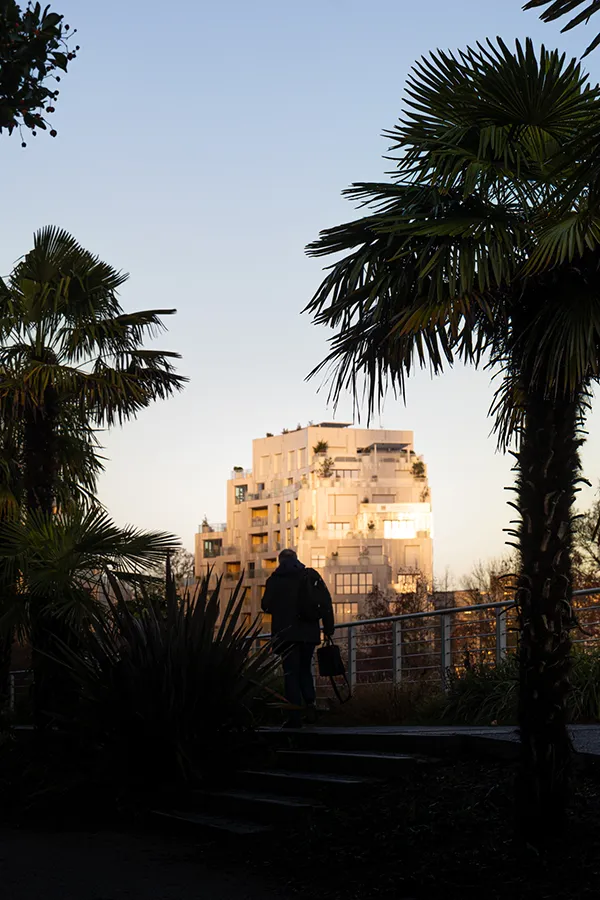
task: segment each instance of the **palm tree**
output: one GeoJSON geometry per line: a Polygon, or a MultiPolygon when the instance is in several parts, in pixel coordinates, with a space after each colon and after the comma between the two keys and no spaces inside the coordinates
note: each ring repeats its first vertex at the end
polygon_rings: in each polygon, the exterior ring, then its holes
{"type": "MultiPolygon", "coordinates": [[[[560,19],[583,7],[562,29],[565,32],[590,19],[594,14],[600,10],[600,3],[596,0],[530,0],[525,4],[524,9],[546,7],[540,18],[547,22],[560,19]]],[[[584,56],[588,54],[600,44],[600,32],[585,51],[584,56]]]]}
{"type": "Polygon", "coordinates": [[[0,633],[15,633],[23,639],[30,639],[34,646],[34,710],[36,722],[46,725],[50,722],[49,713],[63,712],[69,701],[69,680],[63,667],[54,660],[61,646],[78,648],[79,638],[97,618],[99,611],[105,608],[110,594],[107,579],[116,574],[125,580],[142,576],[165,560],[169,552],[176,549],[180,542],[172,535],[161,532],[148,532],[130,527],[118,528],[105,511],[96,505],[88,508],[76,507],[50,515],[37,511],[0,522],[0,569],[6,582],[13,587],[10,601],[5,602],[0,619],[0,633]],[[52,631],[41,636],[40,622],[52,622],[52,631]]]}
{"type": "Polygon", "coordinates": [[[586,195],[565,212],[564,198],[577,171],[570,149],[578,133],[599,115],[599,90],[589,88],[578,63],[542,49],[537,56],[530,42],[512,52],[501,42],[455,54],[439,52],[417,64],[408,82],[408,112],[391,133],[398,159],[396,176],[391,183],[354,185],[347,193],[372,209],[364,217],[325,231],[308,249],[312,256],[341,254],[307,308],[318,322],[336,329],[329,356],[310,375],[329,367],[333,399],[349,388],[357,401],[363,392],[371,412],[390,388],[404,395],[406,378],[419,365],[439,374],[458,357],[477,365],[490,362],[505,374],[493,408],[500,445],[517,440],[517,526],[513,532],[522,562],[517,594],[521,625],[520,666],[520,722],[522,742],[522,775],[518,797],[521,825],[531,840],[556,827],[564,812],[570,752],[564,700],[568,688],[571,579],[571,516],[579,473],[579,430],[591,382],[598,378],[600,358],[600,294],[598,228],[586,195]]]}
{"type": "MultiPolygon", "coordinates": [[[[171,361],[179,354],[142,348],[144,337],[154,335],[163,327],[161,317],[176,312],[171,309],[124,313],[116,292],[128,278],[82,248],[70,234],[50,226],[35,234],[33,250],[20,261],[7,282],[0,281],[0,416],[3,420],[18,419],[23,423],[23,467],[26,507],[50,513],[56,505],[61,459],[65,442],[72,444],[75,437],[80,439],[79,449],[90,460],[93,454],[93,429],[124,422],[157,399],[165,398],[182,389],[187,379],[175,372],[171,361]]],[[[81,478],[81,466],[76,466],[79,487],[90,491],[94,478],[81,478]]]]}
{"type": "MultiPolygon", "coordinates": [[[[8,281],[0,281],[0,418],[2,434],[13,443],[7,444],[12,468],[4,472],[6,490],[0,503],[0,517],[22,508],[48,516],[75,504],[94,504],[96,480],[102,467],[96,429],[126,420],[158,398],[166,398],[182,388],[186,379],[175,372],[172,363],[177,354],[143,348],[144,337],[155,335],[162,327],[162,318],[175,310],[154,310],[125,314],[116,292],[128,278],[82,248],[70,234],[50,226],[34,235],[34,248],[18,263],[8,281]]],[[[36,661],[61,622],[53,620],[52,604],[38,600],[38,615],[32,607],[32,636],[36,661]]],[[[2,596],[9,604],[14,586],[2,577],[2,596]]],[[[11,644],[7,635],[4,649],[11,644]]]]}

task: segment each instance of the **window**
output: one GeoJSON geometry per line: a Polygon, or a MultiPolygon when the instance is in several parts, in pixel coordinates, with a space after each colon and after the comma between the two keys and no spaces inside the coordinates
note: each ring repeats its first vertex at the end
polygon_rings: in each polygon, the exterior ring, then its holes
{"type": "Polygon", "coordinates": [[[330,535],[337,536],[341,536],[348,533],[350,530],[350,522],[336,522],[334,523],[328,523],[328,530],[330,535]]]}
{"type": "Polygon", "coordinates": [[[325,567],[326,563],[326,555],[324,550],[320,550],[318,551],[314,551],[311,557],[311,567],[317,569],[325,567]]]}
{"type": "Polygon", "coordinates": [[[298,518],[299,514],[299,499],[295,497],[294,502],[294,518],[298,518]]]}
{"type": "Polygon", "coordinates": [[[336,574],[335,589],[335,594],[369,594],[373,589],[373,577],[372,573],[345,573],[341,574],[336,574]]]}
{"type": "Polygon", "coordinates": [[[302,448],[298,450],[298,468],[305,468],[307,465],[307,448],[302,448]]]}
{"type": "Polygon", "coordinates": [[[337,478],[351,479],[358,480],[360,476],[360,470],[356,469],[334,469],[334,476],[337,478]]]}
{"type": "Polygon", "coordinates": [[[298,526],[294,526],[294,544],[293,546],[297,548],[298,547],[299,535],[299,530],[298,526]]]}
{"type": "Polygon", "coordinates": [[[411,574],[399,573],[397,577],[397,590],[401,593],[413,593],[417,591],[418,585],[418,574],[411,574]]]}
{"type": "Polygon", "coordinates": [[[203,554],[204,558],[214,558],[220,556],[222,552],[222,539],[208,539],[204,541],[204,552],[203,554]]]}
{"type": "Polygon", "coordinates": [[[291,501],[286,501],[286,521],[290,521],[291,519],[291,501]]]}
{"type": "Polygon", "coordinates": [[[336,623],[340,623],[347,620],[358,616],[358,603],[354,602],[350,602],[348,603],[335,603],[333,604],[336,623]]]}
{"type": "Polygon", "coordinates": [[[404,519],[400,520],[384,520],[384,538],[389,539],[414,539],[416,536],[416,528],[414,519],[404,519]]]}
{"type": "Polygon", "coordinates": [[[238,504],[245,502],[247,494],[247,485],[235,485],[235,503],[238,504]]]}
{"type": "Polygon", "coordinates": [[[288,471],[293,471],[295,467],[295,463],[296,455],[294,450],[290,450],[288,453],[288,471]]]}
{"type": "Polygon", "coordinates": [[[274,455],[274,474],[279,474],[282,470],[282,455],[283,454],[279,453],[274,455]]]}
{"type": "Polygon", "coordinates": [[[294,482],[294,481],[293,477],[288,477],[286,480],[286,485],[288,486],[292,486],[294,482]]]}

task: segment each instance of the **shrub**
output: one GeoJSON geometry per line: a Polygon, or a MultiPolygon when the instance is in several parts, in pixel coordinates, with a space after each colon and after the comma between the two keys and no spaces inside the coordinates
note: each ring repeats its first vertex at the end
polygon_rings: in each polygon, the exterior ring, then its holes
{"type": "Polygon", "coordinates": [[[328,442],[323,440],[319,440],[313,447],[313,452],[315,455],[322,454],[326,454],[328,450],[328,442]]]}
{"type": "Polygon", "coordinates": [[[509,656],[498,665],[470,664],[459,673],[450,672],[447,677],[447,691],[445,700],[440,709],[440,716],[445,724],[467,724],[471,725],[516,724],[518,692],[518,664],[515,656],[509,656]]]}
{"type": "Polygon", "coordinates": [[[438,718],[442,695],[441,686],[426,677],[417,681],[398,684],[385,683],[379,684],[361,684],[356,687],[352,699],[342,706],[333,705],[323,720],[323,724],[342,727],[380,725],[409,725],[428,724],[438,718]]]}

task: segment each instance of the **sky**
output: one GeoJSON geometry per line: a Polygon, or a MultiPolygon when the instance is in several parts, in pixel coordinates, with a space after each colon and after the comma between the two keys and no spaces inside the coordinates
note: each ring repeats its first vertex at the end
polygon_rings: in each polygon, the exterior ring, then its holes
{"type": "MultiPolygon", "coordinates": [[[[62,226],[110,264],[131,274],[120,295],[125,309],[177,308],[156,346],[181,353],[180,371],[191,379],[184,393],[145,410],[137,419],[103,436],[107,460],[99,494],[117,523],[175,532],[190,550],[201,519],[225,520],[225,484],[233,465],[250,466],[252,438],[334,417],[318,381],[305,382],[305,375],[326,355],[328,333],[300,313],[320,283],[323,261],[306,258],[304,248],[322,229],[352,218],[355,210],[340,192],[354,181],[382,179],[391,166],[383,157],[390,143],[380,135],[402,115],[404,80],[416,59],[436,48],[455,49],[498,34],[508,41],[527,36],[579,56],[590,41],[590,25],[561,36],[558,25],[544,25],[517,0],[420,0],[303,0],[302,4],[275,0],[178,0],[177,5],[147,0],[55,0],[51,8],[64,13],[82,48],[63,81],[54,121],[59,137],[39,136],[22,149],[18,138],[1,137],[3,214],[0,218],[0,274],[8,274],[15,260],[31,247],[33,231],[47,224],[62,226]]],[[[457,585],[476,561],[502,555],[509,516],[506,487],[513,483],[512,459],[497,453],[487,413],[493,393],[489,373],[458,367],[434,381],[423,371],[409,382],[406,405],[390,396],[377,426],[414,430],[416,450],[428,463],[435,520],[435,569],[440,578],[449,569],[457,585]]],[[[589,417],[589,437],[583,452],[584,473],[596,487],[600,477],[600,406],[596,403],[589,417]]],[[[352,422],[352,402],[348,396],[339,403],[337,419],[352,422]]],[[[600,50],[585,61],[593,80],[600,80],[600,50]]],[[[593,490],[580,494],[582,507],[592,503],[593,490]]]]}

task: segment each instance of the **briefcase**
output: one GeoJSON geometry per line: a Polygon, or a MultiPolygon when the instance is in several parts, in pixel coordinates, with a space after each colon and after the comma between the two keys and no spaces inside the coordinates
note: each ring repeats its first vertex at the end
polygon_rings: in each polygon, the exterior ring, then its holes
{"type": "Polygon", "coordinates": [[[317,655],[318,670],[321,677],[329,677],[333,691],[339,702],[344,703],[351,699],[352,693],[339,647],[333,643],[332,637],[327,637],[323,645],[317,649],[317,655]],[[341,678],[346,690],[346,696],[343,696],[338,685],[334,679],[341,678]]]}
{"type": "Polygon", "coordinates": [[[323,677],[336,677],[343,676],[347,673],[341,656],[340,648],[333,642],[331,638],[326,638],[323,646],[319,647],[317,651],[317,657],[319,674],[323,677]]]}

